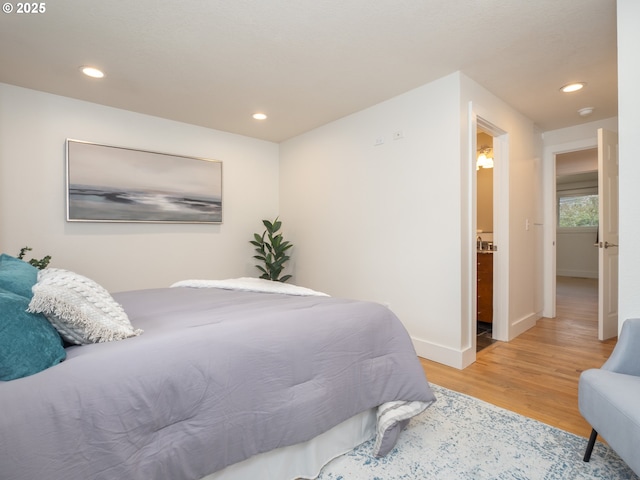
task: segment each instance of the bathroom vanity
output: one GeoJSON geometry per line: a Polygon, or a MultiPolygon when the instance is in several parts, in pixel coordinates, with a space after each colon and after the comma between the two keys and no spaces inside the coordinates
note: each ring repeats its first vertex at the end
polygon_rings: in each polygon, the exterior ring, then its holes
{"type": "Polygon", "coordinates": [[[489,250],[477,250],[477,320],[486,323],[492,323],[493,319],[493,251],[489,250]]]}

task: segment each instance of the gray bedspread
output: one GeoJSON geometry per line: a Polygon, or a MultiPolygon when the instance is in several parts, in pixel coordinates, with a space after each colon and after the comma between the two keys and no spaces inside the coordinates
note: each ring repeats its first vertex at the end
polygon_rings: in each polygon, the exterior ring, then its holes
{"type": "Polygon", "coordinates": [[[390,310],[378,304],[326,297],[305,297],[213,289],[169,288],[125,292],[113,295],[128,314],[133,325],[144,330],[143,335],[115,342],[69,347],[66,361],[36,375],[0,384],[0,480],[136,480],[195,480],[263,451],[305,441],[360,412],[393,400],[432,402],[434,398],[406,331],[390,310]]]}

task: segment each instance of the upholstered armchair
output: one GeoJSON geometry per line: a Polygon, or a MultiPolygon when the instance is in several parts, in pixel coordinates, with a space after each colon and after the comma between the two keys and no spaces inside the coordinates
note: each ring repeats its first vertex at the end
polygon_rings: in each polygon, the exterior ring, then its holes
{"type": "Polygon", "coordinates": [[[585,370],[581,375],[579,382],[579,408],[581,413],[593,428],[584,457],[584,461],[589,461],[598,433],[609,445],[631,468],[636,474],[640,474],[640,318],[625,320],[618,341],[610,357],[600,369],[585,370]]]}

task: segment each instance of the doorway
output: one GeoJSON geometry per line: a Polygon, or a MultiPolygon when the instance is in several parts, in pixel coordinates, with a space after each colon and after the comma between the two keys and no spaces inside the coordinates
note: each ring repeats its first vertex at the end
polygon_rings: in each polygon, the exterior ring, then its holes
{"type": "Polygon", "coordinates": [[[589,148],[556,155],[556,208],[557,212],[556,243],[556,276],[579,278],[598,278],[598,252],[595,246],[598,240],[598,148],[589,148]]]}
{"type": "Polygon", "coordinates": [[[494,168],[493,137],[488,133],[479,129],[476,138],[477,149],[476,172],[476,309],[476,352],[481,351],[496,341],[493,337],[494,295],[494,267],[493,263],[494,243],[494,168]]]}
{"type": "Polygon", "coordinates": [[[556,290],[557,280],[556,275],[558,258],[557,243],[557,229],[556,163],[559,156],[565,153],[594,149],[598,150],[598,226],[597,243],[593,244],[598,254],[598,337],[601,342],[618,334],[618,277],[618,164],[617,157],[618,137],[614,132],[599,128],[593,137],[562,144],[556,144],[545,148],[545,159],[544,201],[545,221],[548,226],[545,230],[544,279],[544,302],[543,317],[556,318],[556,290]]]}
{"type": "MultiPolygon", "coordinates": [[[[598,149],[594,147],[556,154],[556,186],[555,190],[556,218],[556,305],[560,304],[567,286],[576,287],[580,286],[591,291],[595,286],[595,302],[584,302],[583,309],[592,311],[584,312],[597,319],[598,308],[597,297],[597,289],[599,272],[597,243],[598,242],[598,149]]],[[[560,310],[559,315],[564,315],[560,310]]]]}
{"type": "Polygon", "coordinates": [[[478,280],[478,234],[482,237],[482,248],[493,252],[486,257],[492,269],[492,278],[489,284],[493,290],[488,296],[492,300],[491,335],[485,335],[490,342],[508,340],[509,262],[509,134],[480,116],[472,116],[471,161],[472,180],[471,184],[472,200],[472,228],[469,240],[472,241],[472,260],[469,265],[472,269],[473,285],[471,289],[473,295],[469,300],[473,302],[472,315],[469,315],[469,330],[472,334],[473,350],[472,363],[478,348],[478,323],[477,310],[478,280]],[[489,208],[478,203],[478,190],[483,188],[478,182],[478,172],[484,170],[481,175],[487,174],[492,182],[492,191],[490,195],[492,204],[489,208]],[[490,143],[492,149],[493,161],[493,168],[477,168],[478,150],[490,143]],[[488,208],[489,223],[478,226],[478,208],[482,217],[483,210],[488,208]]]}
{"type": "Polygon", "coordinates": [[[617,134],[599,128],[597,132],[597,136],[565,144],[558,144],[545,148],[546,161],[544,187],[544,199],[545,221],[548,226],[545,230],[544,281],[544,304],[543,317],[556,318],[556,297],[557,273],[567,268],[562,255],[564,248],[561,244],[561,235],[565,233],[558,223],[559,209],[557,186],[557,176],[566,173],[561,161],[563,155],[578,156],[591,152],[590,167],[583,163],[581,172],[574,167],[572,174],[583,175],[582,180],[586,180],[593,173],[594,167],[597,173],[598,221],[598,228],[590,233],[589,249],[591,262],[597,254],[598,302],[598,339],[603,340],[617,335],[617,238],[617,200],[618,171],[617,166],[617,134]],[[594,162],[593,153],[597,152],[597,163],[594,162]]]}

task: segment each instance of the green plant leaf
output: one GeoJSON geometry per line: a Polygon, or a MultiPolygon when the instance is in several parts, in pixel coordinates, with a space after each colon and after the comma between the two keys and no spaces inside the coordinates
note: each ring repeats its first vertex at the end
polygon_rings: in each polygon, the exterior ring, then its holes
{"type": "Polygon", "coordinates": [[[260,235],[254,232],[253,239],[249,241],[254,247],[258,255],[254,255],[253,258],[262,262],[262,265],[255,265],[262,274],[259,278],[265,278],[276,281],[287,281],[292,275],[287,275],[280,278],[284,265],[290,258],[285,252],[293,246],[290,242],[285,241],[281,233],[277,233],[283,225],[277,216],[273,221],[264,219],[262,222],[266,230],[260,235]]]}
{"type": "Polygon", "coordinates": [[[26,246],[21,249],[19,254],[18,254],[17,258],[25,261],[31,265],[41,270],[46,268],[50,262],[52,257],[49,255],[47,255],[41,259],[32,258],[28,261],[24,260],[25,253],[33,248],[26,246]]]}

